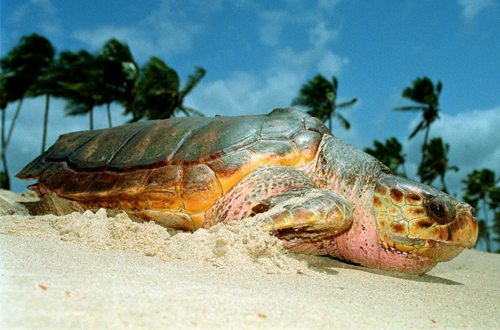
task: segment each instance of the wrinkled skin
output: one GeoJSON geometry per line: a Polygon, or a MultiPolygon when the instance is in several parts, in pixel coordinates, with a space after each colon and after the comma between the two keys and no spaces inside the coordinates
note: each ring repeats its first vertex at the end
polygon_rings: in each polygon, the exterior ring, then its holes
{"type": "Polygon", "coordinates": [[[110,214],[123,211],[135,219],[156,222],[166,227],[192,231],[222,223],[254,217],[256,224],[263,225],[281,240],[290,251],[331,256],[365,266],[419,274],[425,273],[441,261],[451,260],[465,248],[473,248],[477,239],[477,222],[472,207],[431,187],[391,175],[387,167],[369,155],[333,137],[320,121],[295,109],[279,108],[267,115],[238,117],[186,118],[130,124],[107,130],[71,133],[61,136],[53,147],[25,167],[17,176],[21,179],[39,179],[32,187],[43,201],[27,204],[33,214],[53,213],[58,214],[106,208],[110,214]]]}

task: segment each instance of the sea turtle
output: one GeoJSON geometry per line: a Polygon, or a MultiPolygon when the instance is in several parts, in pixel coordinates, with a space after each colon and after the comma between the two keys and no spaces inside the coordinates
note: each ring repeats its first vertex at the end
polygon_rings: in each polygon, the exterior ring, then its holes
{"type": "Polygon", "coordinates": [[[53,212],[59,214],[104,208],[112,212],[125,211],[131,218],[155,222],[166,227],[191,231],[258,215],[264,225],[292,252],[331,256],[365,266],[421,274],[429,270],[439,262],[451,260],[465,248],[472,248],[476,242],[478,229],[474,208],[436,189],[392,174],[388,168],[376,159],[334,137],[318,119],[293,108],[277,108],[268,114],[236,117],[217,116],[212,118],[194,117],[139,122],[108,129],[62,134],[53,146],[21,170],[17,177],[24,180],[39,179],[38,183],[29,187],[37,192],[42,201],[28,206],[34,213],[53,212]]]}

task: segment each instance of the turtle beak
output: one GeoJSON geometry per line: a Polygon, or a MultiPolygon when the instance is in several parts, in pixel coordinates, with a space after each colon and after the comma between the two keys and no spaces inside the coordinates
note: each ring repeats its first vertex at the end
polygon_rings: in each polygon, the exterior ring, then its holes
{"type": "Polygon", "coordinates": [[[478,224],[475,209],[467,204],[461,202],[458,207],[459,212],[458,212],[456,220],[450,225],[450,229],[453,233],[453,241],[460,245],[470,249],[474,247],[477,241],[478,235],[478,224]]]}
{"type": "Polygon", "coordinates": [[[418,237],[427,241],[428,249],[423,249],[420,255],[429,257],[443,261],[447,261],[452,259],[456,256],[465,248],[471,249],[475,246],[478,236],[478,223],[475,214],[475,209],[462,201],[456,206],[457,212],[453,221],[444,225],[437,226],[432,230],[418,237]]]}

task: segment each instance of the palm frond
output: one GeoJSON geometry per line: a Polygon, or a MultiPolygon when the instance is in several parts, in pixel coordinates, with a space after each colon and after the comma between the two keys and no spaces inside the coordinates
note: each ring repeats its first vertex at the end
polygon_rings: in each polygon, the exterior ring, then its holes
{"type": "Polygon", "coordinates": [[[344,108],[349,107],[353,105],[357,102],[357,98],[353,98],[352,100],[341,103],[336,105],[337,108],[344,108]]]}
{"type": "Polygon", "coordinates": [[[351,125],[350,124],[345,117],[344,117],[340,114],[339,113],[335,113],[335,117],[339,120],[342,126],[347,130],[349,130],[351,125]]]}
{"type": "Polygon", "coordinates": [[[424,124],[425,126],[425,121],[423,121],[419,123],[415,129],[411,134],[409,137],[409,139],[413,138],[422,128],[423,130],[424,124]]]}
{"type": "Polygon", "coordinates": [[[417,111],[424,110],[428,107],[418,106],[405,106],[403,107],[399,107],[393,108],[393,110],[398,111],[417,111]]]}
{"type": "Polygon", "coordinates": [[[204,76],[206,72],[206,70],[200,67],[195,67],[195,73],[190,75],[187,77],[187,81],[185,85],[180,92],[184,96],[188,94],[200,81],[204,76]]]}
{"type": "Polygon", "coordinates": [[[189,107],[182,106],[178,108],[180,110],[187,116],[204,117],[204,114],[194,109],[189,107]]]}

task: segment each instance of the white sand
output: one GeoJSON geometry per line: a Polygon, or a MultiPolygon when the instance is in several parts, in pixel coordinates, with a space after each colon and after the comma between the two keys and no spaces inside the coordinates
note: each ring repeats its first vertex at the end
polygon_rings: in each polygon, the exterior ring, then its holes
{"type": "Polygon", "coordinates": [[[405,276],[348,265],[328,258],[293,255],[286,252],[278,240],[260,229],[243,224],[232,224],[190,234],[170,232],[155,224],[138,224],[121,215],[108,219],[103,212],[78,214],[62,217],[49,216],[37,217],[26,216],[23,208],[14,200],[32,198],[2,191],[0,201],[0,329],[36,328],[234,328],[299,328],[303,329],[336,328],[500,328],[500,255],[467,250],[451,262],[441,263],[425,276],[405,276]]]}

